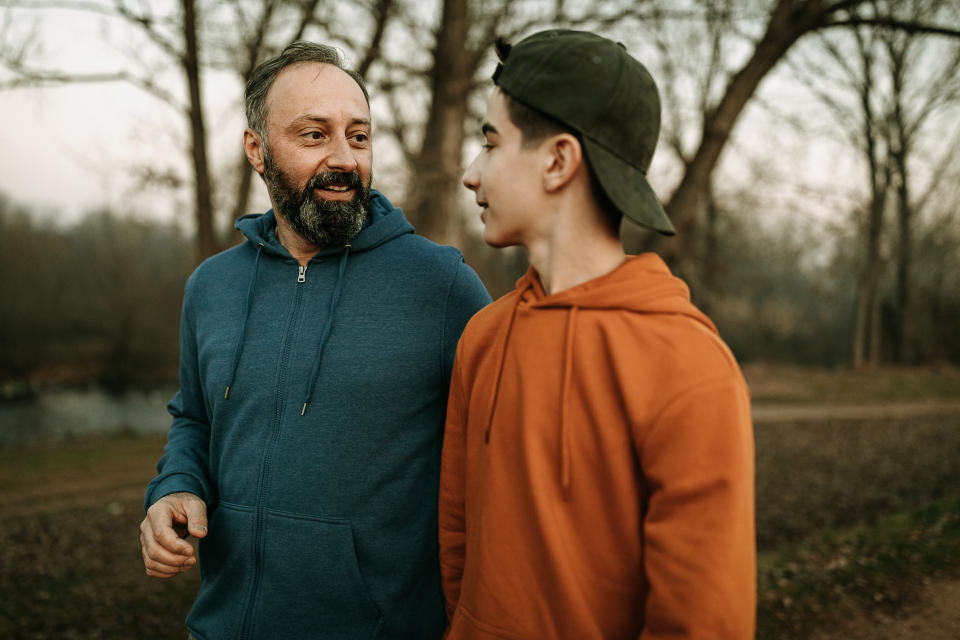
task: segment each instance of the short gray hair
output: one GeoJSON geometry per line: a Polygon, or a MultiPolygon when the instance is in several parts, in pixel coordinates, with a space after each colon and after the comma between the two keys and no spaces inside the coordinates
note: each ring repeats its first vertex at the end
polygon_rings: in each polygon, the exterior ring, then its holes
{"type": "Polygon", "coordinates": [[[348,74],[358,84],[369,107],[369,95],[362,77],[355,71],[345,67],[339,51],[334,47],[307,41],[296,41],[287,46],[280,55],[263,62],[254,69],[247,83],[245,91],[245,108],[248,126],[260,136],[265,145],[267,141],[266,130],[266,101],[267,95],[275,80],[282,70],[295,64],[306,62],[313,62],[333,65],[348,74]]]}

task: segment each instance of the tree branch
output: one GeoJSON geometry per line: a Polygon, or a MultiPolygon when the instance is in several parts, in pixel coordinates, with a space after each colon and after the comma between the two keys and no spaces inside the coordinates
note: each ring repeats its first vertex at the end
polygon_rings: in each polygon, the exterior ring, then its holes
{"type": "Polygon", "coordinates": [[[905,21],[890,17],[865,18],[857,16],[852,16],[845,19],[831,20],[824,22],[821,28],[845,27],[858,27],[862,26],[875,27],[883,27],[906,32],[912,34],[919,34],[936,35],[954,38],[960,38],[960,30],[942,26],[909,21],[905,21]]]}
{"type": "Polygon", "coordinates": [[[377,0],[373,9],[375,24],[374,30],[368,45],[360,63],[356,66],[356,71],[361,77],[366,78],[372,64],[381,58],[381,43],[392,12],[393,0],[377,0]]]}

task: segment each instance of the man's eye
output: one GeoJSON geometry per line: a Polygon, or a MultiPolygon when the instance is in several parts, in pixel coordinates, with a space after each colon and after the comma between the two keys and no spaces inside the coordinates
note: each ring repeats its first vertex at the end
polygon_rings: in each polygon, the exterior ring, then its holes
{"type": "Polygon", "coordinates": [[[495,145],[493,145],[488,142],[484,142],[482,146],[483,150],[488,151],[493,149],[495,145]]]}
{"type": "Polygon", "coordinates": [[[306,134],[309,139],[314,140],[319,140],[323,138],[323,134],[321,132],[317,131],[313,131],[306,134]]]}
{"type": "Polygon", "coordinates": [[[369,138],[367,134],[366,134],[360,133],[362,134],[356,134],[353,139],[357,142],[362,143],[366,143],[369,138]]]}

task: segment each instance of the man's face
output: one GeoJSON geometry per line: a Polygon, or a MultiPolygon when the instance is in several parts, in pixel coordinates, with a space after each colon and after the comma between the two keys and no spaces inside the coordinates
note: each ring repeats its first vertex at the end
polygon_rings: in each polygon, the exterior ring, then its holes
{"type": "Polygon", "coordinates": [[[347,74],[331,65],[319,63],[302,63],[287,68],[278,75],[267,96],[267,141],[263,148],[263,172],[275,210],[299,236],[317,246],[339,245],[348,241],[358,233],[367,214],[372,168],[372,147],[370,141],[370,113],[361,89],[347,74]]]}
{"type": "Polygon", "coordinates": [[[524,148],[521,131],[510,120],[505,97],[499,89],[495,89],[489,99],[483,130],[485,141],[484,147],[467,169],[463,178],[464,186],[475,193],[477,202],[482,207],[481,218],[484,224],[484,240],[492,246],[501,247],[521,244],[528,247],[531,239],[542,231],[544,216],[540,215],[541,204],[537,197],[542,191],[541,170],[543,162],[542,155],[536,146],[524,148]]]}

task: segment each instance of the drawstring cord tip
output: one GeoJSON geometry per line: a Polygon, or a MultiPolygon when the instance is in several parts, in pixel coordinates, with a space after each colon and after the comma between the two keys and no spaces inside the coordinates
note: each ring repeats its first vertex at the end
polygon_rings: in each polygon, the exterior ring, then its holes
{"type": "Polygon", "coordinates": [[[300,413],[301,416],[305,415],[306,407],[307,409],[308,402],[305,402],[300,413]]]}
{"type": "Polygon", "coordinates": [[[228,399],[229,394],[230,390],[230,386],[228,385],[225,390],[224,399],[228,399]]]}

